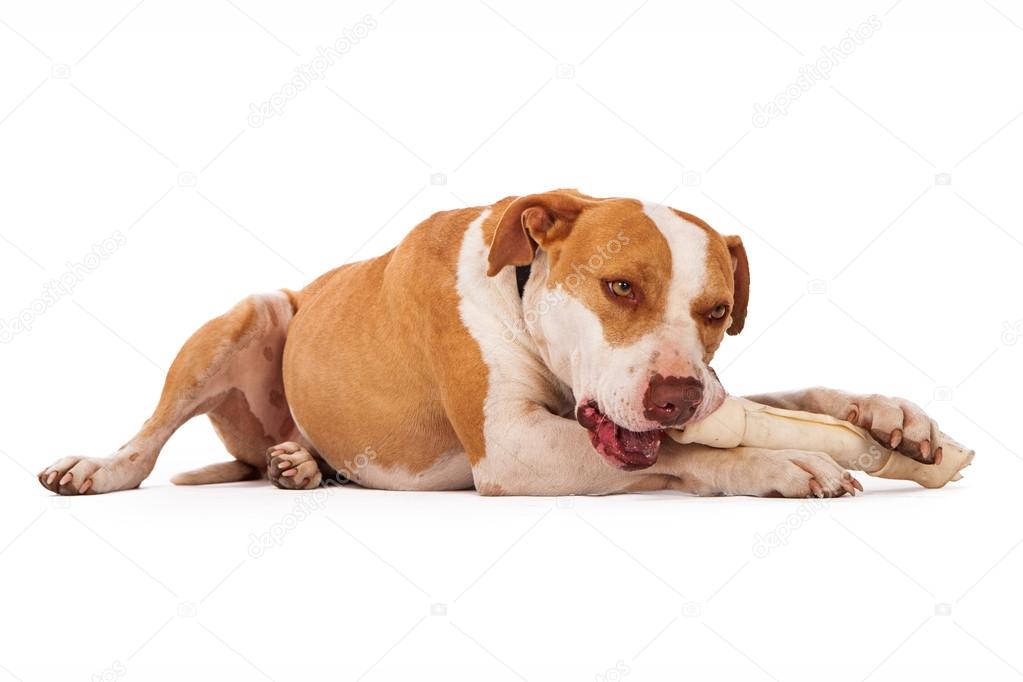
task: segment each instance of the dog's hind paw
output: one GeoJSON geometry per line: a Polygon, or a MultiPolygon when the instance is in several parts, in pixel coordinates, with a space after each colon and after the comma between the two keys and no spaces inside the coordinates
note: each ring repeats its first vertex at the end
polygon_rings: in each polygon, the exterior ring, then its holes
{"type": "Polygon", "coordinates": [[[296,490],[305,490],[317,488],[322,480],[322,475],[316,458],[306,449],[294,442],[286,442],[271,447],[267,452],[267,469],[268,477],[273,484],[280,488],[296,490]]]}

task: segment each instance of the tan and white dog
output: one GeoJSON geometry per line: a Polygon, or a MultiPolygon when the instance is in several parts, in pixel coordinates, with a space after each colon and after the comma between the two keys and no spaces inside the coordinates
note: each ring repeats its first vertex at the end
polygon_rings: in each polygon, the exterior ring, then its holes
{"type": "MultiPolygon", "coordinates": [[[[723,237],[698,218],[667,207],[618,198],[596,199],[572,190],[558,190],[432,215],[386,255],[331,270],[302,290],[253,295],[193,333],[172,364],[157,408],[136,436],[107,458],[65,457],[39,474],[41,485],[59,494],[93,494],[135,488],[149,475],[166,440],[188,419],[206,413],[234,460],[175,476],[177,484],[220,483],[267,477],[278,487],[308,490],[332,475],[371,488],[410,490],[476,489],[483,495],[559,495],[673,489],[704,495],[841,495],[860,486],[824,453],[682,446],[663,437],[663,429],[699,420],[718,407],[726,394],[709,364],[724,335],[741,331],[747,312],[750,273],[740,238],[723,237]]],[[[935,461],[938,427],[918,407],[904,400],[812,389],[754,397],[758,402],[845,417],[870,430],[879,441],[923,462],[935,461]]]]}

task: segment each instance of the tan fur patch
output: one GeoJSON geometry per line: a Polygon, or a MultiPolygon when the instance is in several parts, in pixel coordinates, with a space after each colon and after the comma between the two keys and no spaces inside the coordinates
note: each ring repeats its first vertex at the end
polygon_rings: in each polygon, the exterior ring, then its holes
{"type": "Polygon", "coordinates": [[[600,318],[607,342],[612,345],[628,345],[643,337],[658,326],[664,319],[672,267],[670,248],[662,233],[644,213],[641,202],[628,199],[609,199],[595,203],[581,213],[570,231],[581,236],[574,239],[566,237],[547,246],[551,267],[550,287],[561,286],[565,292],[576,297],[600,318]],[[629,282],[635,293],[635,303],[614,297],[608,289],[608,284],[618,280],[629,282]]]}
{"type": "Polygon", "coordinates": [[[471,462],[485,457],[482,398],[487,394],[487,371],[479,349],[460,319],[455,274],[460,243],[470,222],[478,217],[482,208],[439,212],[416,227],[396,249],[376,259],[344,266],[322,276],[297,295],[300,311],[291,323],[284,358],[285,387],[296,422],[328,463],[340,471],[360,453],[370,453],[375,467],[398,468],[413,475],[431,469],[445,451],[463,448],[471,462]],[[351,315],[374,315],[372,323],[351,324],[351,315]]]}

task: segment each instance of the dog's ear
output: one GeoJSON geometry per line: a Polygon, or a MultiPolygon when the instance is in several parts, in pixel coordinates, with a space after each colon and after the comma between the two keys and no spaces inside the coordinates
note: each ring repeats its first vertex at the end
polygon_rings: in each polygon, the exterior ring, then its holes
{"type": "Polygon", "coordinates": [[[577,217],[592,201],[566,191],[553,191],[520,197],[511,203],[501,217],[494,234],[488,257],[488,276],[494,276],[509,265],[517,266],[528,265],[533,261],[538,246],[542,248],[568,235],[577,217]]]}
{"type": "Polygon", "coordinates": [[[731,316],[732,322],[726,333],[735,335],[742,331],[747,313],[749,298],[750,275],[747,256],[741,238],[737,236],[724,236],[732,261],[734,287],[733,306],[731,316]]]}

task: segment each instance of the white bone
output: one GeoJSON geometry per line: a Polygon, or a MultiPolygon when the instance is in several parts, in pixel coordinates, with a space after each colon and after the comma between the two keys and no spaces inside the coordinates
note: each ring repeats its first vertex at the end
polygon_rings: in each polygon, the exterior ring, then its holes
{"type": "Polygon", "coordinates": [[[943,448],[941,464],[923,464],[881,445],[865,430],[848,422],[825,415],[774,408],[744,399],[728,397],[719,409],[701,421],[678,430],[668,430],[668,435],[679,443],[694,443],[723,448],[745,446],[769,449],[794,449],[826,453],[844,468],[863,471],[875,477],[913,481],[927,488],[940,488],[950,481],[961,479],[960,471],[971,463],[975,453],[942,433],[939,442],[931,446],[943,448]]]}

